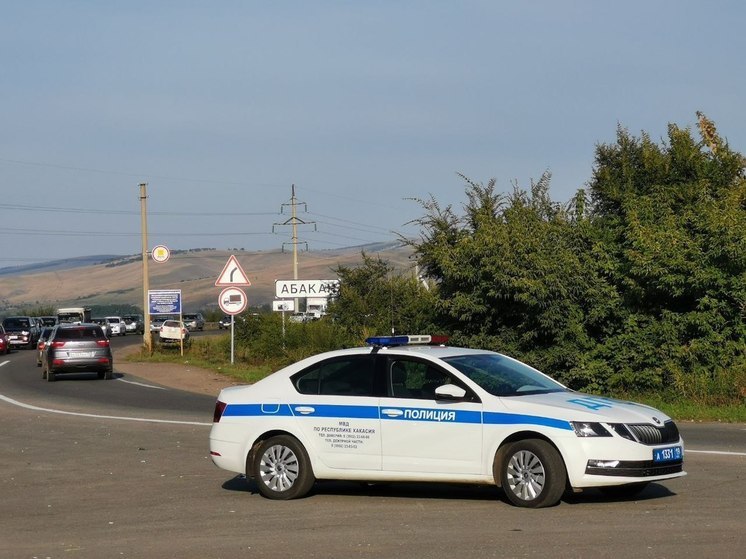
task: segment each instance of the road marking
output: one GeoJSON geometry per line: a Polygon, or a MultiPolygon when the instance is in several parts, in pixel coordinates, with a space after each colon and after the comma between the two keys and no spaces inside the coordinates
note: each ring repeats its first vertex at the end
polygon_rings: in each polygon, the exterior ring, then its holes
{"type": "Polygon", "coordinates": [[[718,455],[741,456],[746,456],[746,452],[739,452],[721,451],[701,450],[697,450],[685,449],[685,453],[689,453],[710,454],[718,455]]]}
{"type": "Polygon", "coordinates": [[[122,378],[117,378],[116,380],[126,383],[154,389],[167,390],[165,387],[156,386],[142,383],[138,382],[125,380],[122,378]]]}
{"type": "Polygon", "coordinates": [[[147,418],[129,417],[114,416],[82,413],[39,407],[21,402],[0,394],[0,399],[6,402],[16,406],[35,411],[39,411],[58,414],[92,418],[101,419],[110,419],[127,421],[172,424],[207,426],[212,426],[212,423],[187,421],[167,420],[147,418]]]}
{"type": "Polygon", "coordinates": [[[0,362],[0,367],[1,367],[11,362],[8,360],[5,361],[1,363],[0,362]]]}

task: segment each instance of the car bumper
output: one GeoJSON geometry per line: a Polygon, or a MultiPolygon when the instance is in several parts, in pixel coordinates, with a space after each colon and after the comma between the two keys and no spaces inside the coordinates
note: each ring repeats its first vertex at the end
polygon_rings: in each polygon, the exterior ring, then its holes
{"type": "Polygon", "coordinates": [[[74,372],[88,372],[109,371],[113,371],[113,363],[111,359],[100,358],[96,359],[79,359],[61,360],[61,362],[56,362],[49,367],[50,371],[55,373],[74,372]]]}
{"type": "Polygon", "coordinates": [[[31,337],[25,336],[17,336],[15,337],[10,337],[8,342],[11,347],[14,346],[28,345],[31,341],[31,337]]]}
{"type": "Polygon", "coordinates": [[[556,440],[566,464],[568,477],[571,485],[576,488],[594,487],[666,480],[687,475],[683,468],[684,452],[683,440],[668,444],[646,445],[613,437],[608,438],[564,439],[556,440]],[[677,447],[680,454],[674,460],[654,461],[656,450],[677,447]]]}

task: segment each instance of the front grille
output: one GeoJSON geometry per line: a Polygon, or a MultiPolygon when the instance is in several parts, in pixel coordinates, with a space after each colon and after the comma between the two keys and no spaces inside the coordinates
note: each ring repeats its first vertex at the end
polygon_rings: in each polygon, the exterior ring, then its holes
{"type": "Polygon", "coordinates": [[[663,444],[675,443],[679,441],[680,437],[678,429],[676,425],[672,420],[668,420],[661,428],[650,424],[615,424],[611,425],[614,431],[621,436],[638,442],[645,445],[652,446],[663,444]]]}

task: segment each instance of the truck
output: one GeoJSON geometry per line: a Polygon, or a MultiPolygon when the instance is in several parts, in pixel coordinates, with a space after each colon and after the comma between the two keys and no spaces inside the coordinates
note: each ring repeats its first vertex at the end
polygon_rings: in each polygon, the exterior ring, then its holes
{"type": "Polygon", "coordinates": [[[308,297],[306,301],[306,314],[310,316],[312,320],[317,320],[326,314],[327,308],[328,298],[325,297],[321,298],[312,298],[308,297]]]}
{"type": "Polygon", "coordinates": [[[59,323],[91,323],[91,309],[86,307],[71,307],[69,308],[57,308],[57,318],[59,323]]]}

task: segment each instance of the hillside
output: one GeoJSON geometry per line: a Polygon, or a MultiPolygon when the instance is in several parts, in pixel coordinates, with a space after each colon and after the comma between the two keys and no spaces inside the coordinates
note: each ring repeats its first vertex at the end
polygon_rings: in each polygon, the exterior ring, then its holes
{"type": "MultiPolygon", "coordinates": [[[[6,314],[16,307],[46,305],[60,306],[77,305],[128,304],[143,306],[142,260],[138,254],[113,259],[108,262],[65,269],[55,266],[56,270],[0,276],[0,314],[6,314]]],[[[235,255],[252,284],[246,291],[251,306],[257,306],[271,302],[274,298],[274,281],[280,279],[293,279],[292,254],[279,251],[258,252],[198,249],[177,252],[164,264],[149,261],[150,289],[181,289],[184,311],[190,311],[217,307],[217,300],[221,289],[214,284],[231,254],[235,255]]],[[[361,262],[361,250],[371,256],[378,256],[401,270],[412,269],[411,249],[379,244],[334,250],[299,253],[298,274],[299,279],[336,279],[334,271],[339,265],[354,266],[361,262]]]]}

